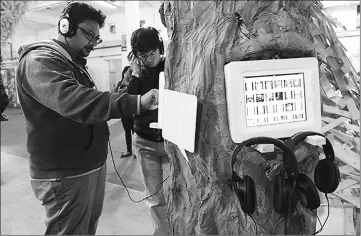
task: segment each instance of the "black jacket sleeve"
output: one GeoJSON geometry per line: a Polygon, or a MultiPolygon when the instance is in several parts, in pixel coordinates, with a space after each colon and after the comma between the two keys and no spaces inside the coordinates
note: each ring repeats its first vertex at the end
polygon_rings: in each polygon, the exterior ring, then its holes
{"type": "Polygon", "coordinates": [[[132,75],[132,71],[130,67],[124,78],[123,82],[118,91],[118,92],[125,93],[123,92],[133,95],[139,95],[140,93],[139,89],[140,83],[140,79],[142,78],[138,78],[132,75]]]}

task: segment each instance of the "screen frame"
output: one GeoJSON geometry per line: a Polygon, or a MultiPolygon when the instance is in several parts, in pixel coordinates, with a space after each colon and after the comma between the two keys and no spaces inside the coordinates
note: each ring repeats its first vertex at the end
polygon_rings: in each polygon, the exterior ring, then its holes
{"type": "Polygon", "coordinates": [[[317,58],[312,57],[310,58],[281,59],[274,60],[242,61],[231,62],[224,66],[227,106],[228,124],[231,137],[234,142],[239,143],[249,138],[260,136],[265,136],[275,138],[287,138],[299,132],[308,131],[321,132],[321,105],[318,62],[317,58]],[[248,77],[287,74],[293,74],[296,73],[304,73],[304,85],[305,107],[307,120],[295,122],[246,127],[246,103],[244,94],[240,94],[240,91],[244,91],[244,78],[248,77]]]}

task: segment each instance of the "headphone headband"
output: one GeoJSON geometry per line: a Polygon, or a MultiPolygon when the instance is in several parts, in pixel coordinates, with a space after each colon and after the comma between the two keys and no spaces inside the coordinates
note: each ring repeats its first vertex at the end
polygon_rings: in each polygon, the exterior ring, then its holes
{"type": "MultiPolygon", "coordinates": [[[[142,33],[142,29],[145,29],[143,28],[139,28],[137,33],[135,36],[135,30],[132,34],[131,39],[131,44],[132,50],[134,54],[138,53],[138,49],[137,49],[139,41],[139,39],[142,33]]],[[[160,53],[161,54],[165,53],[164,52],[164,45],[162,37],[161,37],[159,32],[153,27],[146,27],[157,33],[160,45],[159,47],[160,53]]]]}
{"type": "Polygon", "coordinates": [[[63,10],[61,17],[65,16],[70,17],[70,13],[69,15],[71,8],[72,10],[73,5],[75,5],[79,3],[77,2],[71,1],[73,2],[68,2],[68,3],[64,9],[63,10]]]}
{"type": "Polygon", "coordinates": [[[74,6],[79,4],[81,3],[75,2],[68,2],[67,6],[63,9],[62,14],[58,22],[58,29],[59,33],[65,37],[69,37],[73,36],[75,32],[75,28],[76,28],[70,14],[74,6]]]}
{"type": "Polygon", "coordinates": [[[279,140],[273,138],[267,137],[255,137],[246,140],[239,144],[233,153],[231,162],[232,166],[232,169],[238,154],[243,147],[250,146],[256,144],[272,144],[283,150],[283,163],[286,168],[286,172],[290,175],[295,179],[297,178],[299,172],[298,169],[297,160],[294,154],[286,144],[279,140]]]}
{"type": "Polygon", "coordinates": [[[335,154],[331,143],[328,138],[324,135],[316,132],[311,131],[307,131],[305,132],[301,132],[296,134],[288,140],[287,140],[286,144],[291,150],[293,152],[296,145],[307,137],[309,136],[313,136],[314,135],[324,137],[326,140],[326,144],[324,145],[322,145],[326,158],[328,158],[333,161],[335,160],[335,154]]]}

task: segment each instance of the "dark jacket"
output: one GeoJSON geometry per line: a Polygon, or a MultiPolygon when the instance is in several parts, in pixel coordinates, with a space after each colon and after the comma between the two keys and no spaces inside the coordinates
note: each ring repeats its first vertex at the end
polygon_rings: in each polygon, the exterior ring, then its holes
{"type": "Polygon", "coordinates": [[[92,88],[93,84],[86,70],[75,62],[76,59],[71,57],[68,51],[53,40],[46,40],[40,42],[21,46],[18,51],[20,55],[19,64],[16,70],[16,76],[20,103],[26,120],[27,142],[27,149],[30,154],[30,177],[37,179],[62,178],[62,177],[81,174],[102,166],[107,159],[109,132],[106,121],[125,116],[131,116],[137,112],[137,108],[139,96],[98,91],[92,88]]]}
{"type": "Polygon", "coordinates": [[[1,77],[0,78],[0,115],[2,114],[7,107],[9,103],[9,99],[7,94],[1,77]]]}
{"type": "MultiPolygon", "coordinates": [[[[122,84],[120,88],[124,87],[124,89],[119,92],[125,93],[143,95],[149,91],[154,88],[159,89],[159,73],[164,71],[165,60],[163,58],[156,67],[152,68],[147,68],[141,72],[141,74],[139,78],[131,75],[132,71],[131,67],[126,74],[122,84]]],[[[145,111],[140,114],[134,117],[134,132],[141,137],[150,141],[159,142],[163,142],[162,131],[159,129],[150,128],[150,123],[157,122],[158,118],[158,109],[155,110],[145,111]]]]}

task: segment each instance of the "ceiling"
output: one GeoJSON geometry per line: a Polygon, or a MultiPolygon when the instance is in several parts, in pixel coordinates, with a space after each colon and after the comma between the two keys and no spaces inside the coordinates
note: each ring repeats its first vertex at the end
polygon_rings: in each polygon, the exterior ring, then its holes
{"type": "MultiPolygon", "coordinates": [[[[68,1],[32,1],[29,5],[29,9],[24,15],[20,23],[30,30],[41,30],[49,28],[52,28],[57,25],[58,20],[61,15],[62,11],[68,3],[68,1]]],[[[120,12],[124,12],[125,8],[125,1],[88,1],[86,2],[94,7],[94,8],[99,9],[106,15],[109,15],[120,12]]],[[[139,6],[141,9],[150,7],[158,9],[161,4],[161,1],[139,1],[139,6]]]]}

